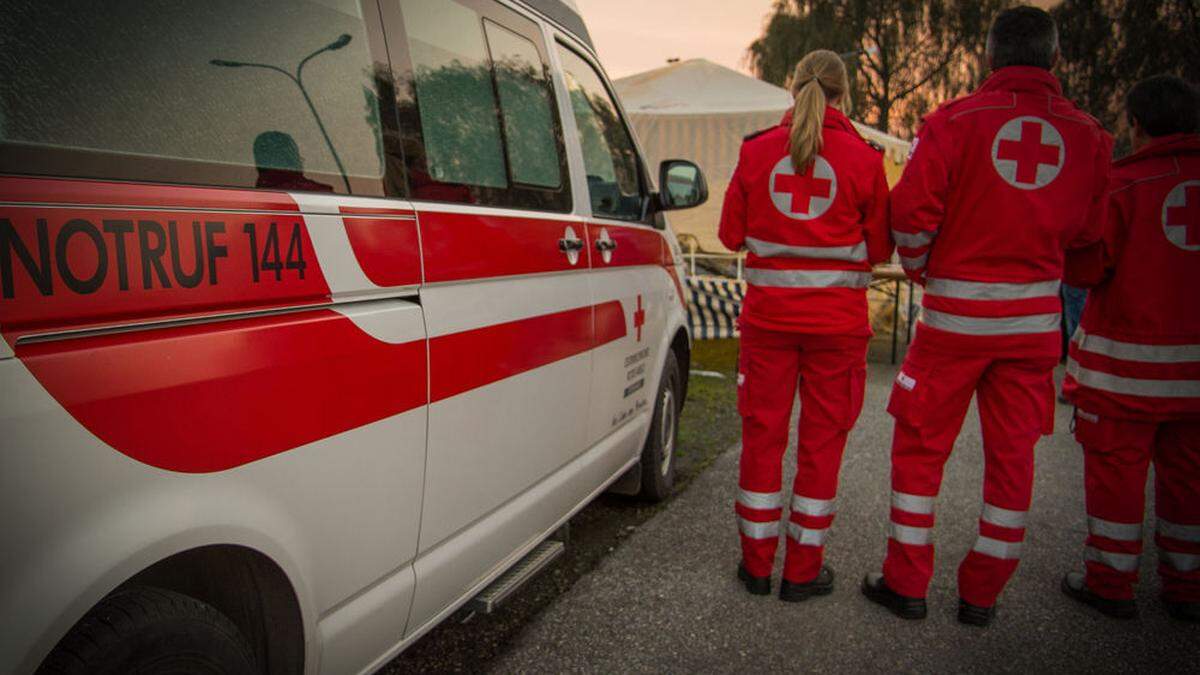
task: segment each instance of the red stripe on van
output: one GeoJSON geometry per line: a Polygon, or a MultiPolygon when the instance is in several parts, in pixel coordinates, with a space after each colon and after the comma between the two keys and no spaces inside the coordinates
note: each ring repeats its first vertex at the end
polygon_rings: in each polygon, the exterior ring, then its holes
{"type": "Polygon", "coordinates": [[[161,209],[70,207],[54,208],[0,205],[0,254],[7,273],[0,277],[0,326],[11,345],[24,334],[68,329],[115,325],[127,322],[186,317],[241,310],[310,305],[328,301],[330,292],[302,215],[204,211],[186,212],[161,209]]]}
{"type": "Polygon", "coordinates": [[[430,344],[431,400],[436,402],[584,352],[625,336],[628,332],[623,309],[619,301],[611,301],[592,307],[585,307],[494,325],[435,338],[430,344]],[[597,330],[593,335],[593,308],[597,330]]]}
{"type": "Polygon", "coordinates": [[[302,313],[51,342],[18,345],[16,354],[48,391],[74,418],[108,445],[138,461],[167,470],[190,473],[217,472],[258,460],[424,405],[426,398],[425,340],[389,345],[361,331],[351,320],[329,309],[302,313]]]}
{"type": "Polygon", "coordinates": [[[558,247],[567,226],[571,227],[579,239],[586,240],[586,227],[580,223],[547,219],[421,211],[419,217],[425,260],[425,278],[428,283],[585,269],[589,266],[586,245],[577,262],[574,266],[558,247]]]}
{"type": "Polygon", "coordinates": [[[593,268],[597,268],[648,265],[660,266],[664,264],[664,259],[662,247],[663,237],[659,231],[647,227],[589,224],[589,238],[593,243],[600,238],[601,230],[607,230],[609,238],[618,245],[613,251],[609,262],[605,263],[599,254],[593,255],[593,268]]]}
{"type": "Polygon", "coordinates": [[[287,193],[262,190],[251,190],[117,182],[111,181],[0,177],[0,202],[147,207],[173,207],[195,209],[298,211],[299,207],[287,193]]]}
{"type": "Polygon", "coordinates": [[[391,218],[347,217],[343,220],[352,249],[361,268],[370,281],[378,286],[387,287],[415,285],[421,283],[421,266],[419,241],[416,221],[391,218]]]}

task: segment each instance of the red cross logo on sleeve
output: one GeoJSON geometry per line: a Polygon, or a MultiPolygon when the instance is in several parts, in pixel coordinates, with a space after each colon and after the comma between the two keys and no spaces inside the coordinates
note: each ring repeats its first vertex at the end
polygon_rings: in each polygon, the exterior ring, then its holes
{"type": "Polygon", "coordinates": [[[1190,251],[1200,250],[1200,179],[1180,183],[1171,190],[1164,201],[1162,212],[1164,232],[1169,241],[1177,247],[1190,251]]]}
{"type": "Polygon", "coordinates": [[[816,218],[826,212],[832,204],[837,192],[837,179],[832,167],[826,159],[818,155],[806,171],[798,174],[794,170],[790,156],[784,156],[775,166],[769,179],[769,191],[772,202],[779,211],[790,218],[804,220],[816,218]]]}
{"type": "Polygon", "coordinates": [[[646,316],[642,301],[642,295],[637,295],[637,308],[633,315],[633,324],[636,330],[637,340],[639,343],[642,338],[642,329],[646,321],[646,316]]]}
{"type": "Polygon", "coordinates": [[[1012,186],[1027,190],[1042,188],[1056,178],[1064,163],[1065,147],[1061,134],[1049,122],[1033,116],[1025,116],[1010,120],[1001,127],[993,141],[992,154],[993,165],[1001,177],[1012,186]]]}

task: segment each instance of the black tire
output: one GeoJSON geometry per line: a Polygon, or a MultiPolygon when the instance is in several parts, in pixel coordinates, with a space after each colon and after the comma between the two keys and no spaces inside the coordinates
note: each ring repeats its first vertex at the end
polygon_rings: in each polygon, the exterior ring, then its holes
{"type": "Polygon", "coordinates": [[[150,587],[131,587],[113,593],[88,612],[57,645],[37,672],[49,674],[179,674],[206,673],[238,675],[257,673],[253,652],[245,638],[225,615],[203,602],[176,592],[150,587]]]}
{"type": "Polygon", "coordinates": [[[641,456],[642,478],[640,497],[655,502],[662,501],[672,493],[675,477],[675,461],[674,452],[678,435],[679,415],[682,406],[681,393],[681,380],[677,361],[673,352],[668,351],[656,397],[651,427],[641,456]]]}

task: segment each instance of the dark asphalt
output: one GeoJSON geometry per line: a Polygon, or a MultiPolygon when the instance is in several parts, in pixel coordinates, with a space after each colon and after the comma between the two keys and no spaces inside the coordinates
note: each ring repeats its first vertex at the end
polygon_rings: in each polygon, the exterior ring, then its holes
{"type": "Polygon", "coordinates": [[[739,552],[732,508],[736,486],[738,449],[729,450],[681,496],[636,532],[600,565],[530,624],[492,667],[499,672],[863,671],[876,672],[1081,672],[1195,672],[1200,665],[1200,626],[1181,625],[1168,619],[1158,603],[1150,518],[1139,593],[1140,619],[1120,623],[1066,600],[1057,588],[1065,570],[1078,566],[1086,525],[1083,506],[1081,453],[1068,432],[1070,409],[1059,407],[1056,434],[1039,443],[1035,495],[1021,567],[1000,600],[997,621],[985,630],[956,623],[955,567],[974,541],[981,491],[982,459],[978,419],[973,409],[947,468],[938,508],[936,575],[929,593],[930,615],[924,622],[903,622],[864,600],[857,589],[861,576],[881,566],[889,507],[889,454],[891,422],[884,409],[895,367],[871,363],[866,406],[850,438],[842,470],[838,517],[827,544],[827,559],[838,573],[835,593],[797,605],[747,595],[733,577],[739,552]]]}

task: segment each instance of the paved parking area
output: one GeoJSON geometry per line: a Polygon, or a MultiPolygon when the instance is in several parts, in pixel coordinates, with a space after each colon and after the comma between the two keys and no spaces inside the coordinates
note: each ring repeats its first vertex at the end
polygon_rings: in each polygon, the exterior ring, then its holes
{"type": "Polygon", "coordinates": [[[1067,601],[1057,589],[1063,571],[1078,564],[1086,526],[1083,508],[1081,453],[1068,432],[1070,409],[1059,408],[1057,433],[1038,445],[1037,482],[1022,566],[1000,601],[998,620],[986,630],[956,624],[955,572],[958,562],[973,543],[980,504],[982,465],[978,420],[973,409],[948,468],[938,506],[937,570],[929,595],[930,615],[924,622],[903,622],[863,599],[857,588],[862,575],[881,565],[890,497],[888,478],[891,420],[883,409],[895,367],[871,363],[866,405],[848,445],[842,473],[838,517],[828,541],[828,560],[838,574],[835,594],[797,605],[745,594],[733,576],[739,553],[732,508],[736,487],[737,449],[725,453],[706,473],[525,629],[493,668],[500,672],[730,672],[734,671],[1005,672],[1195,672],[1200,658],[1200,627],[1173,623],[1160,608],[1150,527],[1139,595],[1141,618],[1127,623],[1108,619],[1067,601]]]}

